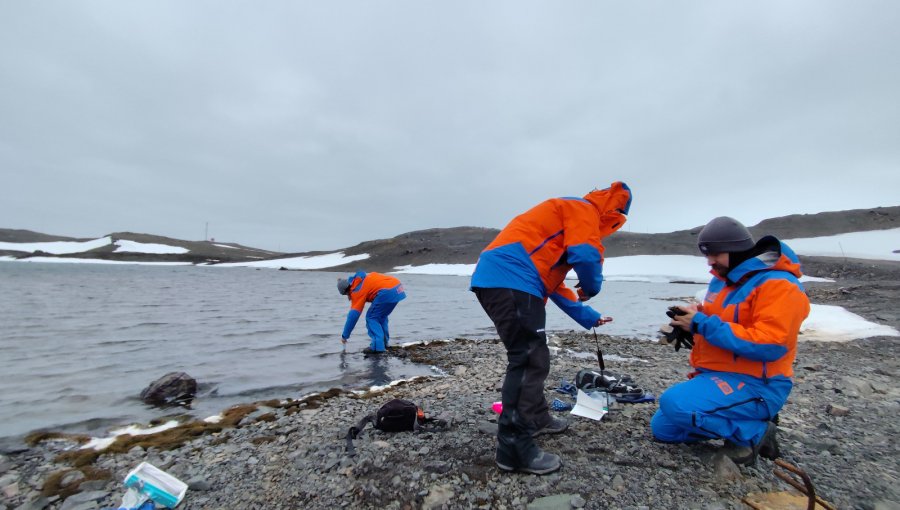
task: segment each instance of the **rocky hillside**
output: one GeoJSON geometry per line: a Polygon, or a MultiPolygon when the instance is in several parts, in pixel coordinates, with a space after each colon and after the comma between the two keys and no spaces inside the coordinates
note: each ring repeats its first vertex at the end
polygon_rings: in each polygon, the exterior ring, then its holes
{"type": "MultiPolygon", "coordinates": [[[[392,238],[368,241],[338,251],[348,256],[366,254],[365,269],[372,271],[389,271],[398,266],[436,263],[451,264],[470,264],[476,261],[480,252],[499,232],[495,229],[472,227],[457,227],[409,232],[392,238]]],[[[218,243],[203,241],[186,241],[145,234],[120,232],[109,234],[113,243],[83,252],[58,255],[36,252],[0,250],[0,254],[17,257],[50,256],[128,261],[182,261],[195,263],[244,262],[289,257],[322,255],[330,252],[312,252],[285,254],[251,248],[231,243],[218,243]],[[114,243],[120,240],[180,247],[190,250],[185,254],[122,253],[114,243]]],[[[825,236],[851,232],[900,228],[900,206],[786,216],[766,220],[750,228],[756,238],[770,233],[783,239],[825,236]]],[[[697,255],[696,238],[702,226],[687,230],[654,234],[619,232],[605,240],[606,256],[677,254],[697,255]]],[[[27,243],[57,241],[87,241],[20,230],[0,229],[0,243],[27,243]]],[[[834,261],[803,258],[807,268],[818,265],[823,267],[819,274],[841,270],[830,266],[834,261]]],[[[341,271],[359,269],[359,261],[328,268],[328,270],[341,271]]]]}
{"type": "MultiPolygon", "coordinates": [[[[384,271],[398,266],[434,263],[474,263],[481,251],[497,234],[499,230],[473,227],[460,227],[445,229],[434,229],[407,233],[390,239],[370,241],[342,250],[347,256],[366,253],[371,256],[364,263],[369,270],[384,271]]],[[[756,238],[771,234],[783,239],[825,236],[851,232],[900,228],[900,206],[787,216],[765,220],[749,228],[756,238]]],[[[697,255],[696,237],[703,225],[690,229],[667,233],[646,234],[640,233],[618,232],[604,241],[607,256],[678,254],[697,255]]],[[[332,269],[337,270],[356,269],[359,263],[350,263],[332,269]]]]}

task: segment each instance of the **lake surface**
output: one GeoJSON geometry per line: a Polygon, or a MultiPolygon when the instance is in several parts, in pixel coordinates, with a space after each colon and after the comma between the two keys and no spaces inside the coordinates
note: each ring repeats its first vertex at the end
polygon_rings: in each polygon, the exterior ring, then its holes
{"type": "MultiPolygon", "coordinates": [[[[182,266],[55,264],[0,262],[0,438],[11,438],[42,427],[102,435],[113,425],[147,421],[174,412],[144,405],[137,397],[144,387],[169,371],[185,371],[202,386],[190,412],[200,418],[215,414],[233,404],[273,398],[293,398],[334,387],[361,389],[403,378],[436,373],[434,369],[389,357],[365,357],[361,350],[369,345],[363,316],[352,334],[346,353],[342,353],[340,335],[350,303],[335,290],[339,273],[182,266]]],[[[468,288],[469,277],[401,275],[409,298],[400,303],[390,318],[392,344],[426,340],[495,336],[493,326],[468,288]]],[[[616,321],[601,328],[605,334],[651,339],[665,318],[666,299],[692,296],[703,286],[633,282],[605,282],[603,291],[590,304],[616,321]]],[[[581,328],[550,303],[548,307],[548,331],[581,328]]],[[[498,349],[498,363],[504,363],[503,352],[498,349]]]]}

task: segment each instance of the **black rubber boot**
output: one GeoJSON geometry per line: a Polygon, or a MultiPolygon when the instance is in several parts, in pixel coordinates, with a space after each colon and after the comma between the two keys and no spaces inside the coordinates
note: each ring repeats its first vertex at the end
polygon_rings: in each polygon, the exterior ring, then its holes
{"type": "Polygon", "coordinates": [[[777,424],[769,421],[766,432],[757,446],[758,455],[769,460],[774,460],[781,455],[776,435],[777,431],[777,424]]]}
{"type": "Polygon", "coordinates": [[[561,465],[559,457],[550,453],[541,451],[536,445],[532,436],[534,431],[523,423],[516,411],[507,411],[505,408],[498,421],[496,464],[502,471],[518,471],[535,474],[547,474],[558,470],[561,465]]]}
{"type": "Polygon", "coordinates": [[[563,432],[568,429],[569,423],[566,419],[551,417],[551,421],[543,427],[535,431],[532,435],[532,437],[537,437],[544,434],[558,434],[563,432]]]}
{"type": "Polygon", "coordinates": [[[559,456],[551,453],[539,450],[538,455],[525,465],[514,468],[501,463],[498,452],[497,466],[504,471],[518,471],[533,474],[541,475],[553,473],[561,468],[561,461],[559,456]]]}
{"type": "Polygon", "coordinates": [[[726,441],[726,454],[735,464],[752,466],[756,464],[757,458],[761,456],[772,461],[780,456],[780,451],[776,436],[777,430],[777,424],[768,421],[766,431],[758,443],[752,447],[737,447],[726,441]]]}

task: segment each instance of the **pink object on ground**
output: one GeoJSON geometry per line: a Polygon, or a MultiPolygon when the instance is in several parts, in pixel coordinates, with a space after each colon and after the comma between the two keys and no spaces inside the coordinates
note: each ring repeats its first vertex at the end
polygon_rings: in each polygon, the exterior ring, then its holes
{"type": "Polygon", "coordinates": [[[502,413],[502,402],[494,402],[492,406],[492,409],[494,412],[499,414],[502,413]]]}

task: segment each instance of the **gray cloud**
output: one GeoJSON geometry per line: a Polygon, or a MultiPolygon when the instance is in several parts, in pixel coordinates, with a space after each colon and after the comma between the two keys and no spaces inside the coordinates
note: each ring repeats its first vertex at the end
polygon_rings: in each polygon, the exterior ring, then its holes
{"type": "Polygon", "coordinates": [[[719,214],[731,214],[751,224],[770,216],[897,204],[900,125],[899,6],[889,2],[656,2],[633,4],[604,2],[269,2],[255,6],[217,2],[8,2],[0,5],[0,159],[5,193],[0,205],[0,226],[76,236],[97,236],[124,229],[199,240],[207,220],[216,239],[290,251],[337,248],[422,228],[468,225],[497,227],[546,197],[578,195],[620,179],[634,188],[635,200],[628,228],[643,233],[694,227],[719,214]]]}

